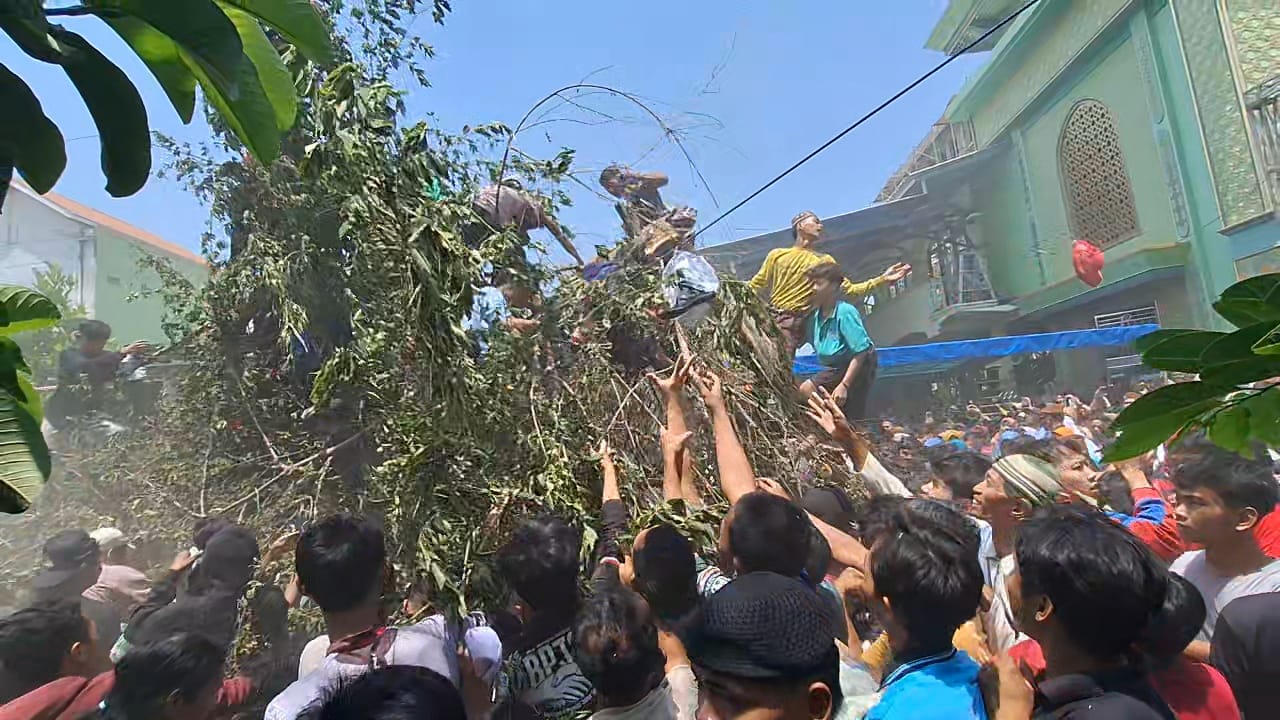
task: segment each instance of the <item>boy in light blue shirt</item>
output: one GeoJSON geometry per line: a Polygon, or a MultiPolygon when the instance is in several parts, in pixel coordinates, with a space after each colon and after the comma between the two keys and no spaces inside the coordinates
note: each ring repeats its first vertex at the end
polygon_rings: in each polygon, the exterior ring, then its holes
{"type": "Polygon", "coordinates": [[[801,384],[801,394],[808,395],[820,387],[828,391],[850,421],[866,417],[866,405],[877,371],[878,363],[874,345],[855,306],[839,297],[844,276],[843,270],[836,263],[824,263],[810,269],[807,275],[813,286],[813,297],[815,308],[805,321],[807,341],[812,345],[822,370],[801,384]]]}
{"type": "Polygon", "coordinates": [[[976,615],[984,582],[978,559],[979,532],[963,514],[946,504],[931,500],[915,499],[901,505],[872,539],[868,568],[861,591],[889,638],[895,657],[903,662],[881,680],[881,699],[866,715],[867,720],[985,720],[987,713],[978,681],[979,665],[964,652],[956,649],[951,639],[959,626],[976,615]]]}

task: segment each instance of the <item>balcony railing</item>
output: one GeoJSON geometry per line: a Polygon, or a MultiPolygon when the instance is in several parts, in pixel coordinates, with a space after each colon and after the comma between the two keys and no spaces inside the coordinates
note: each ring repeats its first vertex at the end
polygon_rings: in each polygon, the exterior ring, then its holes
{"type": "Polygon", "coordinates": [[[1280,206],[1280,76],[1276,76],[1249,91],[1245,96],[1245,102],[1250,125],[1260,151],[1260,161],[1266,175],[1274,203],[1280,206]]]}
{"type": "Polygon", "coordinates": [[[929,133],[913,152],[910,159],[888,180],[877,198],[877,203],[898,199],[911,194],[910,189],[911,184],[910,175],[977,150],[976,137],[971,123],[966,121],[936,123],[929,133]]]}

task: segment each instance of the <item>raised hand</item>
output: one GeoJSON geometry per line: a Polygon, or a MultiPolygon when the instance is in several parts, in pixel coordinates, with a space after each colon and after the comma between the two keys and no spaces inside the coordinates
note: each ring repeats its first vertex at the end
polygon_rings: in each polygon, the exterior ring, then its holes
{"type": "Polygon", "coordinates": [[[770,478],[756,478],[757,485],[760,490],[784,499],[791,500],[790,493],[776,481],[770,478]]]}
{"type": "Polygon", "coordinates": [[[881,277],[887,282],[896,282],[906,276],[912,269],[910,265],[906,263],[896,263],[885,270],[881,277]]]}
{"type": "Polygon", "coordinates": [[[711,370],[705,369],[699,372],[693,372],[691,376],[701,395],[709,411],[725,408],[722,379],[711,370]]]}
{"type": "Polygon", "coordinates": [[[673,433],[665,428],[662,431],[660,440],[662,449],[665,456],[675,456],[684,451],[689,440],[693,435],[693,431],[686,431],[682,433],[673,433]]]}
{"type": "Polygon", "coordinates": [[[614,451],[606,438],[602,438],[597,449],[597,454],[599,457],[599,461],[602,467],[610,466],[614,466],[614,451]]]}
{"type": "Polygon", "coordinates": [[[665,378],[654,371],[646,375],[665,396],[674,396],[680,393],[689,377],[694,358],[686,354],[681,354],[674,364],[670,376],[665,378]]]}
{"type": "Polygon", "coordinates": [[[808,406],[806,413],[835,440],[842,443],[855,441],[856,436],[841,408],[839,402],[823,388],[819,388],[808,397],[808,406]]]}

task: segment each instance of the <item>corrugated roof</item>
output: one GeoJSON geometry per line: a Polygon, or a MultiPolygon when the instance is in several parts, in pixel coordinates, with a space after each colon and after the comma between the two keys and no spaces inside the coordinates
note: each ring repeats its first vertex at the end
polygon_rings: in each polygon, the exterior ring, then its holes
{"type": "MultiPolygon", "coordinates": [[[[90,223],[108,228],[131,239],[179,258],[203,265],[208,264],[204,258],[176,244],[112,216],[54,192],[50,192],[38,196],[61,209],[90,223]]],[[[32,192],[28,186],[23,185],[22,189],[32,192]]],[[[15,177],[13,185],[18,186],[19,182],[15,177]]]]}

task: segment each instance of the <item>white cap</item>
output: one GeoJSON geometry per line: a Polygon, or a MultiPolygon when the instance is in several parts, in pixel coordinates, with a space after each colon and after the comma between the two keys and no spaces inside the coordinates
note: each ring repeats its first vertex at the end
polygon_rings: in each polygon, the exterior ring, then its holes
{"type": "Polygon", "coordinates": [[[105,527],[93,531],[90,535],[97,543],[102,551],[109,551],[119,547],[128,545],[126,538],[123,532],[118,529],[111,527],[105,527]]]}

